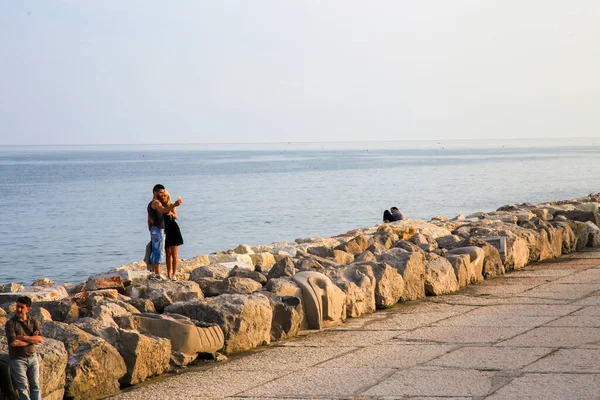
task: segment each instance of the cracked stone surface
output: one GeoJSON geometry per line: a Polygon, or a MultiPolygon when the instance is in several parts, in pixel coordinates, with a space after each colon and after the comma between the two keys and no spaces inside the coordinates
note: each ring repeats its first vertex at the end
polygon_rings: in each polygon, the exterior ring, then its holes
{"type": "Polygon", "coordinates": [[[161,377],[123,392],[112,399],[233,399],[246,400],[285,399],[294,400],[321,399],[388,400],[405,398],[425,400],[430,399],[600,399],[600,249],[591,249],[556,260],[526,267],[508,275],[467,287],[452,295],[433,297],[409,303],[401,303],[389,309],[357,319],[323,332],[314,332],[244,354],[232,356],[228,361],[189,368],[184,373],[161,377]]]}

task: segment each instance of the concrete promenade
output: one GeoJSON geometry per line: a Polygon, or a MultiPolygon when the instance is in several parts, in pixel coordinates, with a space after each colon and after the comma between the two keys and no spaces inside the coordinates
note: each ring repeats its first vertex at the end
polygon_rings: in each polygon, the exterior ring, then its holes
{"type": "Polygon", "coordinates": [[[453,295],[430,297],[420,301],[400,304],[392,309],[378,312],[359,319],[350,319],[341,326],[288,341],[275,343],[267,348],[200,369],[193,367],[187,372],[154,381],[121,394],[113,399],[283,399],[545,399],[600,399],[600,248],[564,256],[556,261],[540,263],[506,275],[470,286],[453,295]]]}

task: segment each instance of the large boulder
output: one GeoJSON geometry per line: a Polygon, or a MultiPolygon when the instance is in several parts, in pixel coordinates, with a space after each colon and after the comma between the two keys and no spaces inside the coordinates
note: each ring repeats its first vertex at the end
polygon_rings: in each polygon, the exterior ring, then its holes
{"type": "Polygon", "coordinates": [[[334,250],[338,250],[355,255],[359,254],[366,250],[370,245],[368,238],[364,235],[358,235],[350,240],[335,247],[334,250]]]}
{"type": "Polygon", "coordinates": [[[68,360],[68,355],[63,343],[57,340],[45,338],[43,343],[37,346],[37,351],[40,368],[40,380],[42,383],[42,398],[46,400],[58,400],[63,399],[65,391],[66,371],[68,360]]]}
{"type": "Polygon", "coordinates": [[[576,238],[577,238],[575,247],[576,251],[580,251],[586,248],[588,244],[589,238],[589,234],[588,227],[585,222],[577,221],[569,221],[569,224],[576,238]]]}
{"type": "Polygon", "coordinates": [[[307,253],[320,257],[326,258],[333,257],[333,248],[325,246],[311,246],[306,249],[307,253]]]}
{"type": "Polygon", "coordinates": [[[479,247],[483,250],[484,256],[482,273],[484,278],[488,279],[505,274],[504,264],[503,264],[499,253],[497,249],[483,240],[473,237],[471,237],[463,243],[467,246],[475,246],[479,247]]]}
{"type": "MultiPolygon", "coordinates": [[[[211,254],[207,257],[209,257],[210,264],[238,263],[239,262],[245,263],[253,265],[252,257],[248,254],[225,253],[225,254],[221,253],[219,254],[211,254]]],[[[232,269],[234,265],[231,265],[232,269]]]]}
{"type": "Polygon", "coordinates": [[[361,270],[368,266],[371,270],[375,279],[375,290],[374,292],[376,308],[388,308],[400,301],[404,292],[404,281],[401,275],[396,269],[385,263],[379,263],[375,261],[370,262],[364,262],[352,264],[361,270]]]}
{"type": "Polygon", "coordinates": [[[189,280],[193,281],[198,282],[199,279],[206,278],[218,278],[222,279],[226,278],[229,274],[231,270],[230,269],[218,264],[214,264],[216,265],[201,266],[191,271],[189,278],[189,280]]]}
{"type": "Polygon", "coordinates": [[[32,305],[32,309],[36,307],[41,307],[47,310],[50,314],[53,320],[63,322],[73,319],[79,318],[79,307],[69,298],[55,301],[37,302],[32,305]]]}
{"type": "Polygon", "coordinates": [[[69,357],[66,369],[66,377],[65,396],[74,399],[91,399],[104,397],[115,394],[119,391],[120,386],[119,381],[127,372],[124,361],[116,349],[106,341],[100,338],[93,336],[74,326],[59,322],[46,322],[41,324],[40,328],[44,337],[62,341],[69,357]]]}
{"type": "Polygon", "coordinates": [[[272,253],[266,252],[262,252],[260,253],[256,253],[250,255],[252,261],[255,266],[260,266],[263,270],[267,270],[271,268],[276,262],[275,258],[272,253]]]}
{"type": "Polygon", "coordinates": [[[116,349],[107,342],[99,338],[91,337],[88,341],[81,344],[69,357],[66,372],[66,382],[65,397],[76,399],[93,399],[106,397],[118,393],[120,389],[120,380],[127,372],[125,362],[116,349]]]}
{"type": "Polygon", "coordinates": [[[304,313],[301,304],[300,298],[293,296],[269,296],[270,305],[273,311],[273,315],[271,327],[271,340],[274,341],[291,338],[297,336],[299,330],[304,319],[304,313]]]}
{"type": "Polygon", "coordinates": [[[223,278],[212,278],[206,277],[208,278],[200,278],[196,280],[202,292],[205,297],[212,297],[220,295],[225,292],[225,286],[223,278]]]}
{"type": "Polygon", "coordinates": [[[234,253],[239,254],[247,254],[251,255],[256,253],[252,250],[251,246],[243,244],[241,244],[233,250],[234,253]]]}
{"type": "MultiPolygon", "coordinates": [[[[107,272],[89,277],[85,285],[85,291],[91,291],[107,289],[114,289],[123,294],[125,287],[122,276],[118,272],[110,273],[107,272]]],[[[145,277],[147,278],[148,274],[146,272],[145,277]]],[[[127,274],[127,271],[123,271],[123,273],[127,274]]]]}
{"type": "Polygon", "coordinates": [[[169,367],[171,352],[171,343],[169,339],[162,338],[154,336],[148,336],[132,330],[126,330],[120,329],[118,339],[115,347],[123,357],[127,370],[126,374],[121,379],[121,383],[127,385],[133,385],[154,376],[162,374],[169,367]]]}
{"type": "Polygon", "coordinates": [[[7,283],[9,284],[4,284],[0,285],[0,293],[15,293],[24,290],[24,286],[20,284],[16,283],[7,283]]]}
{"type": "Polygon", "coordinates": [[[485,254],[483,250],[479,247],[475,246],[466,246],[452,249],[447,252],[447,256],[458,255],[469,255],[469,262],[467,265],[466,278],[467,284],[471,284],[475,283],[484,279],[483,274],[483,267],[485,258],[485,254]]]}
{"type": "Polygon", "coordinates": [[[271,293],[276,296],[294,296],[302,299],[302,292],[300,288],[292,279],[287,277],[280,278],[270,279],[264,287],[266,291],[271,293]]]}
{"type": "Polygon", "coordinates": [[[284,257],[275,264],[271,269],[268,274],[268,279],[279,278],[286,276],[291,278],[295,273],[295,266],[293,260],[289,257],[284,257]]]}
{"type": "Polygon", "coordinates": [[[425,280],[425,269],[426,261],[423,253],[419,251],[413,252],[409,252],[400,248],[392,248],[386,251],[376,254],[377,261],[385,263],[396,269],[400,274],[404,281],[404,292],[402,296],[402,301],[410,301],[420,299],[425,297],[425,290],[424,286],[425,280]]]}
{"type": "Polygon", "coordinates": [[[598,247],[600,244],[600,228],[592,222],[588,221],[586,224],[588,228],[588,242],[587,246],[590,247],[598,247]]]}
{"type": "Polygon", "coordinates": [[[262,289],[262,285],[253,279],[250,278],[234,276],[235,277],[230,277],[223,280],[222,285],[223,293],[232,294],[249,294],[253,293],[262,289]]]}
{"type": "Polygon", "coordinates": [[[457,279],[452,266],[448,260],[443,257],[430,259],[426,265],[426,273],[425,290],[427,295],[434,296],[442,295],[452,293],[457,291],[459,287],[457,279]]]}
{"type": "Polygon", "coordinates": [[[253,280],[257,282],[263,286],[267,281],[266,276],[261,273],[257,271],[249,270],[243,268],[235,267],[229,272],[227,277],[229,278],[233,277],[248,278],[253,280]]]}
{"type": "Polygon", "coordinates": [[[376,280],[370,265],[363,265],[359,266],[353,265],[331,269],[326,271],[327,276],[346,294],[346,313],[347,317],[359,317],[365,314],[374,312],[376,310],[375,297],[375,292],[376,280]]]}
{"type": "Polygon", "coordinates": [[[263,345],[270,343],[270,333],[273,313],[268,298],[261,294],[255,293],[250,295],[230,294],[225,294],[202,301],[191,301],[172,304],[165,309],[166,312],[180,314],[196,320],[219,325],[223,331],[225,338],[224,352],[228,354],[245,351],[263,345]]]}
{"type": "Polygon", "coordinates": [[[68,293],[63,285],[56,285],[51,287],[37,286],[28,286],[17,292],[10,292],[0,293],[0,304],[16,302],[17,298],[23,296],[27,296],[31,299],[33,303],[45,301],[51,301],[60,300],[68,297],[68,293]]]}
{"type": "Polygon", "coordinates": [[[153,302],[157,311],[161,312],[169,305],[179,301],[185,301],[202,299],[204,297],[199,285],[195,282],[189,281],[172,281],[162,282],[148,281],[146,285],[138,288],[139,292],[138,296],[132,295],[131,297],[147,298],[153,302]]]}
{"type": "Polygon", "coordinates": [[[470,262],[470,256],[467,254],[446,254],[446,258],[451,265],[454,271],[457,281],[459,289],[460,288],[464,287],[471,283],[468,277],[468,270],[470,262]]]}

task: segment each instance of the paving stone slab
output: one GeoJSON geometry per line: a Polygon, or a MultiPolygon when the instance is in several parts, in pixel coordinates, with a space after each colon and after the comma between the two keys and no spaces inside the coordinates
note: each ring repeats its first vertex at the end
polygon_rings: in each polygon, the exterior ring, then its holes
{"type": "Polygon", "coordinates": [[[401,344],[387,344],[377,345],[359,349],[346,354],[318,365],[318,367],[324,368],[335,367],[341,365],[348,367],[398,368],[408,368],[428,361],[447,353],[453,349],[454,345],[438,345],[416,344],[403,343],[401,344]]]}
{"type": "Polygon", "coordinates": [[[372,330],[398,330],[396,331],[412,330],[420,327],[424,327],[442,320],[456,316],[456,313],[427,313],[423,314],[397,314],[385,320],[374,322],[367,327],[372,330]]]}
{"type": "Polygon", "coordinates": [[[598,284],[564,284],[550,283],[550,284],[534,288],[526,292],[514,295],[517,297],[540,298],[546,299],[569,300],[577,300],[588,296],[598,291],[598,284]]]}
{"type": "Polygon", "coordinates": [[[482,313],[475,314],[473,315],[469,314],[452,317],[432,324],[432,326],[437,326],[441,327],[446,326],[473,326],[490,327],[494,326],[503,327],[517,327],[532,328],[543,325],[557,318],[552,316],[540,317],[499,314],[491,312],[486,315],[482,315],[482,313]]]}
{"type": "Polygon", "coordinates": [[[562,399],[598,399],[599,393],[599,389],[600,375],[588,374],[526,374],[515,379],[508,384],[498,390],[492,395],[486,398],[486,400],[512,400],[517,399],[521,400],[562,399]]]}
{"type": "Polygon", "coordinates": [[[439,343],[461,344],[478,343],[494,343],[514,337],[528,330],[527,328],[517,327],[426,327],[398,335],[397,339],[403,340],[420,341],[427,341],[439,343]]]}
{"type": "MultiPolygon", "coordinates": [[[[541,359],[523,369],[532,372],[574,373],[595,373],[600,374],[600,349],[559,349],[559,350],[542,359],[541,359]]],[[[600,380],[598,383],[598,393],[600,397],[600,380]]]]}
{"type": "Polygon", "coordinates": [[[559,327],[600,327],[600,318],[590,318],[590,316],[566,316],[553,321],[546,324],[546,326],[559,327]]]}
{"type": "Polygon", "coordinates": [[[255,371],[269,371],[294,370],[316,365],[328,360],[334,359],[356,349],[352,347],[344,347],[340,348],[330,347],[295,347],[287,346],[269,348],[259,352],[229,360],[223,363],[218,364],[212,369],[216,371],[223,371],[227,370],[232,371],[238,370],[255,371]]]}
{"type": "Polygon", "coordinates": [[[492,296],[501,297],[508,296],[516,294],[524,293],[538,286],[538,284],[520,285],[514,284],[509,285],[493,285],[481,286],[476,289],[472,291],[472,294],[482,296],[492,296]]]}
{"type": "Polygon", "coordinates": [[[543,347],[574,347],[599,342],[600,340],[600,328],[572,327],[539,327],[515,337],[496,344],[499,346],[520,346],[543,347]]]}
{"type": "Polygon", "coordinates": [[[567,300],[537,298],[533,297],[529,298],[524,296],[513,296],[504,298],[486,295],[479,295],[464,293],[466,294],[450,295],[433,297],[427,301],[443,303],[450,305],[473,306],[486,306],[499,305],[522,304],[567,304],[571,302],[567,300]]]}
{"type": "Polygon", "coordinates": [[[600,294],[598,293],[594,293],[594,294],[582,299],[569,303],[575,306],[600,306],[600,294]]]}
{"type": "Polygon", "coordinates": [[[281,342],[281,346],[318,347],[324,346],[327,347],[358,347],[371,346],[391,339],[398,335],[398,331],[326,331],[308,335],[300,339],[281,342]]]}
{"type": "Polygon", "coordinates": [[[497,305],[482,307],[479,308],[470,312],[469,315],[480,316],[484,317],[491,313],[499,315],[507,315],[541,317],[550,316],[555,317],[566,316],[582,308],[580,306],[568,305],[551,305],[517,304],[510,305],[504,304],[502,305],[497,305]]]}
{"type": "Polygon", "coordinates": [[[559,269],[544,269],[532,268],[522,269],[523,270],[514,271],[506,275],[505,278],[511,279],[515,278],[532,277],[555,278],[560,279],[564,277],[575,273],[575,271],[570,269],[561,270],[559,269]]]}
{"type": "Polygon", "coordinates": [[[600,283],[600,269],[594,268],[595,269],[590,269],[583,271],[578,272],[562,278],[554,282],[557,283],[600,283]]]}
{"type": "Polygon", "coordinates": [[[283,398],[289,396],[334,396],[352,396],[358,393],[366,387],[371,387],[393,372],[393,369],[377,368],[347,368],[309,368],[291,373],[275,380],[271,381],[238,394],[244,396],[268,396],[276,393],[283,398]]]}
{"type": "Polygon", "coordinates": [[[600,318],[600,305],[596,306],[587,306],[571,314],[573,316],[599,316],[600,318]]]}
{"type": "Polygon", "coordinates": [[[535,265],[534,268],[548,270],[557,269],[577,271],[585,270],[590,268],[594,268],[600,265],[600,259],[593,257],[580,257],[576,258],[569,255],[558,260],[541,265],[535,265]]]}
{"type": "Polygon", "coordinates": [[[272,380],[290,371],[282,371],[278,373],[261,371],[230,371],[214,372],[209,370],[205,371],[191,372],[169,377],[149,384],[137,385],[135,391],[125,392],[111,398],[122,400],[176,399],[203,398],[222,398],[228,396],[232,396],[261,384],[272,380]]]}
{"type": "Polygon", "coordinates": [[[404,314],[418,315],[427,314],[460,314],[471,310],[475,307],[468,305],[457,305],[449,301],[448,303],[442,300],[449,300],[455,296],[453,294],[448,296],[438,296],[430,297],[417,301],[405,303],[399,303],[393,308],[385,311],[393,315],[404,314]]]}
{"type": "Polygon", "coordinates": [[[410,370],[402,371],[397,372],[376,385],[363,392],[362,395],[375,396],[484,396],[490,393],[492,385],[493,372],[470,370],[430,369],[415,368],[410,370]]]}
{"type": "Polygon", "coordinates": [[[477,346],[466,346],[455,350],[441,356],[425,364],[427,366],[439,366],[469,369],[488,370],[509,370],[521,368],[551,353],[554,350],[550,348],[521,348],[477,346]]]}

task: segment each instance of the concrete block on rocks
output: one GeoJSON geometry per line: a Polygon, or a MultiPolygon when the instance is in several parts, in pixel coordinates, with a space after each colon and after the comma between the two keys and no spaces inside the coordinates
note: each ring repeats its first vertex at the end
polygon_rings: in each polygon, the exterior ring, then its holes
{"type": "Polygon", "coordinates": [[[273,313],[268,298],[261,294],[255,293],[250,295],[230,294],[225,294],[202,301],[191,301],[173,304],[166,308],[165,312],[181,314],[195,320],[219,325],[223,331],[225,339],[224,352],[228,354],[244,351],[270,343],[270,334],[273,313]]]}
{"type": "Polygon", "coordinates": [[[294,275],[292,279],[302,290],[302,303],[308,328],[311,329],[320,329],[341,323],[346,319],[346,309],[345,305],[346,297],[345,293],[333,283],[326,275],[312,271],[301,271],[294,275]]]}

